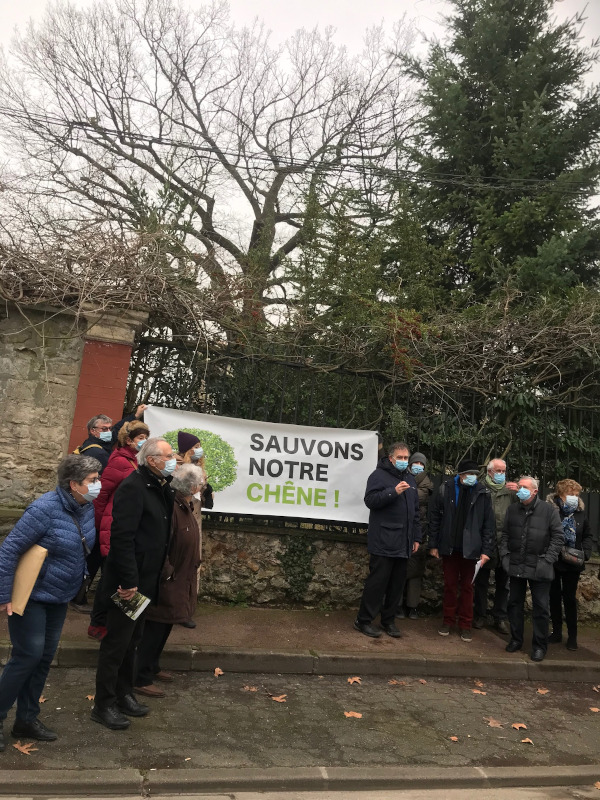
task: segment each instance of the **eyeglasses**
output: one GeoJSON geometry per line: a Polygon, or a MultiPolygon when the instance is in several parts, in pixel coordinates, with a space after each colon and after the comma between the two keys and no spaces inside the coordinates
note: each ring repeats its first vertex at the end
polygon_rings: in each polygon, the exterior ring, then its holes
{"type": "Polygon", "coordinates": [[[95,426],[91,429],[94,429],[103,432],[107,432],[112,430],[112,426],[107,426],[109,427],[103,426],[95,426]]]}

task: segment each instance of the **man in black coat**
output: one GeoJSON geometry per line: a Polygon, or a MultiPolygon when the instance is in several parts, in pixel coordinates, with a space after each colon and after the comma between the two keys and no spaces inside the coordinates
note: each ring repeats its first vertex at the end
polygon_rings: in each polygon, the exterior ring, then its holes
{"type": "Polygon", "coordinates": [[[521,502],[509,506],[505,518],[499,549],[503,567],[510,577],[508,613],[512,637],[505,649],[510,653],[522,649],[524,633],[524,604],[528,583],[531,592],[532,602],[533,634],[531,657],[532,661],[542,661],[546,654],[550,613],[549,608],[549,598],[551,583],[554,577],[554,563],[558,559],[564,540],[563,530],[558,511],[556,507],[538,498],[538,483],[533,477],[526,476],[519,479],[517,496],[521,502]]]}
{"type": "Polygon", "coordinates": [[[395,615],[403,593],[409,556],[418,550],[422,538],[418,495],[415,479],[408,469],[409,447],[401,441],[391,446],[387,457],[381,458],[376,469],[368,479],[364,501],[370,511],[368,532],[369,574],[365,582],[361,603],[354,627],[365,635],[375,638],[381,636],[381,629],[371,623],[380,613],[382,629],[389,635],[398,639],[401,635],[395,624],[395,615]]]}
{"type": "Polygon", "coordinates": [[[468,642],[472,640],[471,630],[473,617],[473,579],[477,560],[485,564],[493,553],[494,545],[495,525],[490,493],[485,484],[478,481],[479,468],[476,462],[464,459],[458,466],[456,476],[443,482],[435,496],[431,512],[429,528],[429,540],[431,556],[442,559],[444,576],[443,623],[437,632],[443,636],[449,635],[457,616],[462,640],[468,642]]]}
{"type": "Polygon", "coordinates": [[[114,446],[117,442],[118,433],[123,424],[134,419],[141,419],[148,406],[144,404],[139,404],[134,413],[127,415],[114,425],[111,418],[103,414],[96,415],[89,420],[87,424],[88,438],[78,447],[75,452],[96,458],[101,464],[100,474],[107,464],[114,446]]]}
{"type": "Polygon", "coordinates": [[[159,578],[166,557],[172,518],[174,493],[169,485],[176,463],[172,447],[165,439],[152,438],[147,440],[138,455],[139,468],[122,481],[115,493],[112,513],[111,546],[106,562],[100,589],[105,597],[107,608],[106,634],[101,643],[97,668],[95,703],[91,713],[91,719],[111,729],[122,729],[130,726],[127,716],[144,716],[150,710],[136,701],[133,694],[135,652],[143,632],[144,613],[134,621],[109,600],[116,592],[123,600],[130,600],[138,591],[154,602],[158,595],[159,578]]]}

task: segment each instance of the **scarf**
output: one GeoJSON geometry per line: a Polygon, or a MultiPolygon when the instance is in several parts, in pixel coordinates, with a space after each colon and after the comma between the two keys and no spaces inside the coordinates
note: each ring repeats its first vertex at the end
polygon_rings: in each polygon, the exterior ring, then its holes
{"type": "Polygon", "coordinates": [[[574,517],[575,510],[567,510],[561,498],[558,498],[559,507],[561,512],[565,546],[574,548],[576,545],[576,525],[574,517]]]}

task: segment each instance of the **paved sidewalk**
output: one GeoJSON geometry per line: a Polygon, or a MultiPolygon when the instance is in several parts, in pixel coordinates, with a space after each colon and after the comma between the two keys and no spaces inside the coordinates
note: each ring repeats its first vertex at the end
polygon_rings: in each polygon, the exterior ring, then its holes
{"type": "MultiPolygon", "coordinates": [[[[338,674],[356,671],[365,674],[390,674],[397,671],[407,675],[493,678],[497,679],[600,682],[600,630],[592,627],[582,627],[579,637],[580,648],[577,652],[567,651],[565,645],[550,645],[546,660],[538,665],[530,661],[528,645],[521,653],[509,654],[504,651],[507,639],[491,629],[473,631],[472,643],[462,642],[456,632],[445,638],[436,633],[440,620],[436,618],[398,621],[404,637],[397,641],[384,634],[380,639],[370,639],[353,629],[354,612],[299,609],[250,608],[201,604],[196,615],[197,628],[192,630],[175,626],[167,644],[163,660],[164,668],[184,670],[211,671],[216,665],[227,671],[314,674],[338,674]]],[[[95,666],[98,644],[87,636],[88,616],[69,611],[56,662],[59,666],[86,667],[95,666]]],[[[3,613],[0,617],[0,662],[4,663],[8,653],[8,635],[6,617],[3,613]]],[[[526,627],[526,643],[532,633],[526,627]]]]}

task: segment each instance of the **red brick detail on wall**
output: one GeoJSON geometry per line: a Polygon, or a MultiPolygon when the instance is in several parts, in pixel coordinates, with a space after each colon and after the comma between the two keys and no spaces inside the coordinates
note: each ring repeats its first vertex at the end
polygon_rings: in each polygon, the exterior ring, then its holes
{"type": "Polygon", "coordinates": [[[88,437],[86,425],[90,418],[98,414],[106,414],[116,422],[122,418],[132,347],[124,344],[87,340],[84,346],[77,396],[68,452],[71,452],[88,437]]]}

